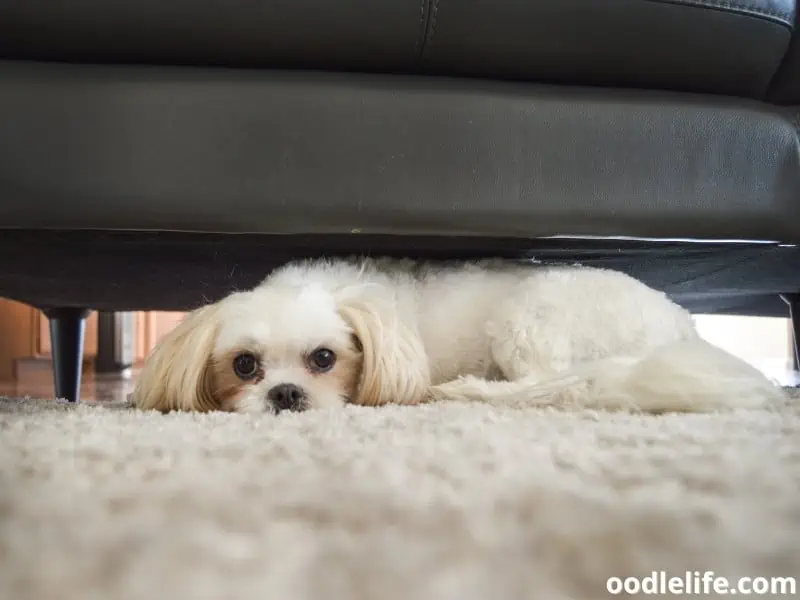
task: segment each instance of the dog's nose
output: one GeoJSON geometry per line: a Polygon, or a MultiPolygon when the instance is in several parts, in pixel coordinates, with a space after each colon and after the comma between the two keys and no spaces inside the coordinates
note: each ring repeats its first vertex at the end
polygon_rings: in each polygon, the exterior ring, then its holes
{"type": "Polygon", "coordinates": [[[306,396],[305,391],[297,385],[284,383],[276,385],[269,390],[267,394],[268,399],[273,405],[277,412],[285,410],[296,411],[301,409],[304,400],[306,396]]]}

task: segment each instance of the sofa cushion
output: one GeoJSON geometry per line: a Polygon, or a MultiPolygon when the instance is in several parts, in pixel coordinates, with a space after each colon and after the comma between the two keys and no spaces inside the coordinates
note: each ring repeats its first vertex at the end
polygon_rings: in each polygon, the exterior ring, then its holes
{"type": "Polygon", "coordinates": [[[0,228],[159,230],[278,234],[334,234],[467,235],[528,238],[558,234],[720,238],[800,242],[800,141],[792,120],[755,101],[669,93],[551,87],[517,83],[425,77],[139,67],[61,66],[0,62],[0,114],[14,116],[0,121],[0,228]]]}
{"type": "Polygon", "coordinates": [[[786,50],[795,16],[795,0],[534,0],[434,0],[425,48],[424,64],[426,72],[513,78],[567,84],[571,83],[621,87],[650,88],[762,97],[786,50]]]}
{"type": "Polygon", "coordinates": [[[795,17],[795,0],[261,0],[59,0],[0,0],[0,58],[77,62],[122,62],[185,65],[210,65],[443,74],[531,80],[543,82],[653,88],[762,97],[785,52],[795,17]]]}

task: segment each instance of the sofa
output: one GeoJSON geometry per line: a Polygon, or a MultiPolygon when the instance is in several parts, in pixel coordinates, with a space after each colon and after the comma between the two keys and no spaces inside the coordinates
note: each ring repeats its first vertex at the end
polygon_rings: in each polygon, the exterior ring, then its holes
{"type": "Polygon", "coordinates": [[[84,317],[88,310],[188,310],[258,282],[274,267],[290,259],[339,254],[403,255],[434,260],[498,256],[541,263],[571,262],[623,270],[660,289],[695,313],[798,316],[800,292],[800,51],[795,0],[141,0],[135,3],[118,0],[0,0],[0,295],[40,308],[50,317],[57,397],[78,400],[84,317]]]}

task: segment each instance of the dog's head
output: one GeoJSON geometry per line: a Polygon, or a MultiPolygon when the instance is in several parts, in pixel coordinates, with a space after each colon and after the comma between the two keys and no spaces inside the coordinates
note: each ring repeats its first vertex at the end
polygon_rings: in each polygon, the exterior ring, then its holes
{"type": "Polygon", "coordinates": [[[191,313],[161,340],[143,367],[132,400],[141,409],[255,412],[301,411],[310,408],[336,407],[348,403],[375,405],[391,402],[412,403],[420,401],[428,385],[428,367],[420,339],[399,319],[392,297],[375,293],[371,286],[361,285],[332,290],[318,283],[300,284],[294,282],[269,280],[254,290],[237,293],[191,313]]]}

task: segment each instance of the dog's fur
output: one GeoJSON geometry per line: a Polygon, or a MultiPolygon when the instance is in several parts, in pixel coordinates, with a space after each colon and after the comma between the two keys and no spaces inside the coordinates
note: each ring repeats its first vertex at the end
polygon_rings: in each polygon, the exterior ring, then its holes
{"type": "Polygon", "coordinates": [[[294,262],[272,273],[261,285],[192,312],[160,342],[145,365],[133,395],[134,404],[142,409],[211,411],[279,412],[268,392],[279,384],[291,384],[304,393],[294,409],[394,403],[411,404],[432,400],[468,400],[510,405],[543,405],[648,411],[703,411],[764,405],[781,397],[783,391],[750,365],[700,339],[690,315],[662,294],[619,272],[583,267],[548,267],[498,261],[442,266],[389,258],[294,262]],[[233,373],[234,358],[244,350],[257,358],[257,372],[247,381],[233,373]],[[330,371],[318,372],[309,367],[309,355],[319,348],[327,348],[338,357],[330,371]]]}

